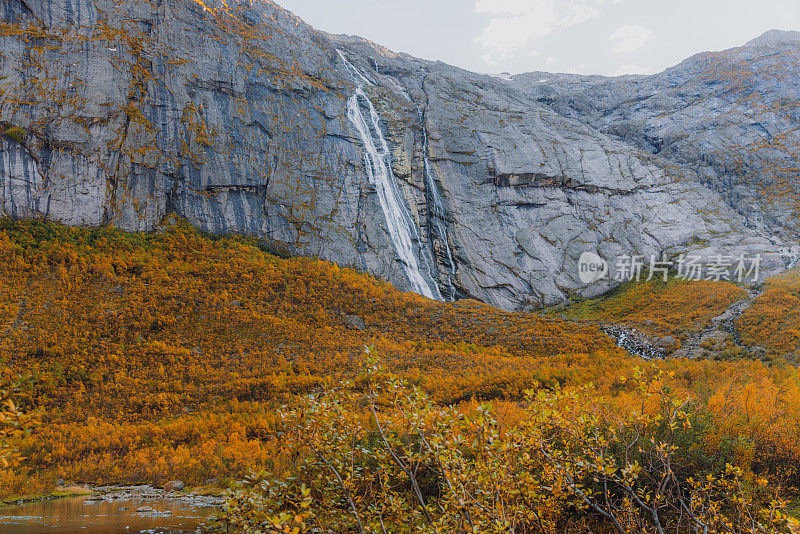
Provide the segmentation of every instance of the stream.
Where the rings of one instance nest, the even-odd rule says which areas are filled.
[[[63,534],[81,532],[96,534],[129,534],[133,533],[164,534],[182,534],[203,532],[202,526],[219,507],[217,498],[190,495],[171,496],[146,487],[120,488],[91,495],[32,502],[0,508],[0,534]]]

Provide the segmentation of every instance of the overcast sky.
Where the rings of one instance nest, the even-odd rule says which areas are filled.
[[[655,73],[675,64],[697,52],[725,49],[742,44],[772,28],[800,30],[800,0],[275,0],[315,27],[329,32],[359,35],[392,49],[428,59],[441,60],[473,71],[493,73],[508,72],[515,73],[538,70],[598,74]]]

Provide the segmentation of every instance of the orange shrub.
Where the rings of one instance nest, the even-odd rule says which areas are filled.
[[[75,229],[47,223],[0,220],[0,359],[11,370],[35,375],[36,400],[46,410],[44,425],[19,443],[31,475],[21,472],[0,481],[0,494],[37,491],[57,478],[94,483],[160,482],[178,478],[197,485],[209,478],[241,478],[252,468],[282,466],[274,415],[281,406],[293,406],[297,397],[352,377],[361,366],[363,346],[372,345],[392,371],[425,389],[437,403],[470,405],[481,400],[492,400],[504,425],[514,426],[526,390],[593,383],[623,415],[636,406],[624,385],[640,361],[618,348],[595,326],[527,313],[508,313],[474,301],[440,303],[398,290],[367,275],[311,258],[281,258],[264,251],[262,243],[250,238],[205,236],[181,221],[172,221],[153,234],[128,234],[112,229]],[[710,451],[723,451],[747,465],[800,488],[797,472],[800,414],[797,370],[791,366],[670,359],[654,365],[671,374],[668,387],[706,407]],[[667,284],[630,297],[637,306],[619,301],[613,313],[638,321],[651,312],[660,325],[671,328],[697,324],[739,295],[740,290],[727,284],[700,286],[689,303],[681,299],[680,286]],[[678,322],[680,306],[686,306],[688,318]],[[709,305],[695,311],[698,294]]]

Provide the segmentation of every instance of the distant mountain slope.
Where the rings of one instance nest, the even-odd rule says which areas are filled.
[[[754,39],[748,42],[745,46],[771,46],[792,43],[800,43],[800,31],[790,30],[792,31],[774,29],[769,31]]]
[[[610,280],[588,286],[579,279],[576,262],[583,252],[593,252],[612,262],[621,254],[670,255],[699,250],[704,255],[769,253],[765,263],[779,267],[780,229],[789,216],[767,217],[757,208],[719,193],[727,176],[708,176],[707,168],[694,165],[691,154],[707,152],[702,140],[675,144],[688,156],[677,158],[638,141],[640,135],[617,137],[631,122],[615,115],[609,124],[591,117],[605,106],[602,82],[579,89],[573,116],[526,84],[489,77],[395,53],[358,38],[324,35],[273,3],[177,0],[156,4],[142,0],[17,0],[0,3],[0,75],[7,77],[0,120],[28,130],[24,146],[0,140],[0,195],[5,215],[21,218],[45,217],[73,225],[111,225],[136,232],[153,228],[168,214],[177,213],[208,232],[253,234],[298,254],[317,256],[374,273],[400,287],[442,300],[468,296],[507,309],[531,309],[561,301],[572,294],[595,295],[615,285]],[[734,124],[725,142],[748,144],[755,129],[736,134]],[[761,125],[769,131],[787,132],[783,115]],[[770,100],[781,101],[783,84],[765,84]],[[687,139],[667,126],[656,137]],[[706,93],[702,86],[690,90],[701,100]]]
[[[657,75],[619,78],[585,77],[562,75],[550,76],[534,73],[515,76],[516,85],[563,115],[580,121],[682,167],[692,169],[753,227],[780,240],[793,241],[797,239],[798,208],[800,199],[797,178],[800,164],[800,87],[796,82],[800,77],[800,41],[797,32],[781,32],[776,30],[765,34],[742,47],[724,51],[699,54]]]

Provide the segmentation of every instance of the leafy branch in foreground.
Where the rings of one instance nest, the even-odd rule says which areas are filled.
[[[0,380],[0,470],[12,468],[24,459],[16,447],[21,438],[40,423],[40,415],[38,411],[28,412],[22,411],[18,403],[28,396],[26,392],[31,384],[31,376],[20,376]]]
[[[696,453],[704,438],[700,416],[689,401],[676,399],[664,384],[663,375],[640,372],[625,386],[639,408],[621,418],[608,408],[608,400],[592,387],[529,392],[518,422],[503,429],[493,417],[491,405],[458,408],[437,406],[422,392],[381,369],[368,349],[366,370],[355,382],[342,384],[303,398],[295,408],[282,413],[283,459],[270,470],[248,477],[230,496],[218,525],[240,532],[299,533],[312,531],[417,532],[563,533],[568,532],[667,533],[764,533],[785,531],[784,503],[759,479],[730,464],[721,465]]]

